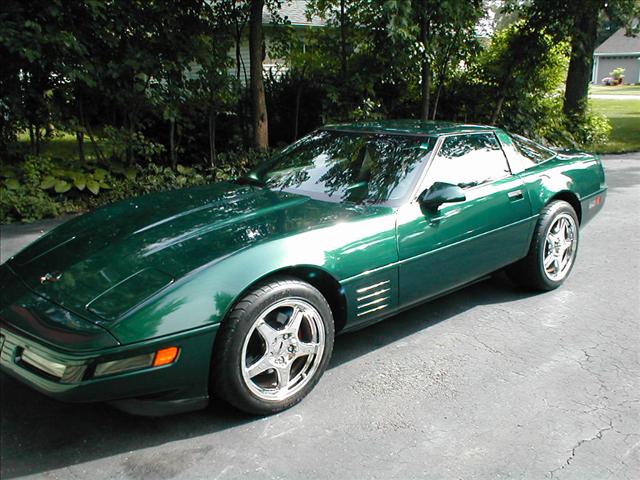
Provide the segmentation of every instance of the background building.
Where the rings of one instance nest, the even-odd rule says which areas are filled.
[[[616,68],[625,68],[623,84],[629,84],[640,83],[640,36],[636,37],[626,36],[624,28],[621,28],[599,46],[594,53],[594,61],[592,79],[592,83],[601,84],[603,79],[611,76],[610,73]]]

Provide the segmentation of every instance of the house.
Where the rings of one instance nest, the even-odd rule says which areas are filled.
[[[295,34],[301,39],[303,48],[305,32],[313,28],[326,26],[326,21],[318,16],[314,16],[308,19],[306,14],[307,0],[284,0],[278,12],[280,18],[286,20],[294,30]],[[274,30],[277,26],[278,21],[274,18],[265,6],[263,13],[263,30],[265,41],[265,52],[263,62],[263,68],[265,72],[277,76],[287,68],[283,59],[279,58],[274,50],[275,38]],[[248,83],[250,60],[249,52],[248,31],[248,26],[246,27],[240,47],[240,64],[230,69],[230,73],[235,76],[239,74],[238,80],[243,83]],[[229,54],[235,60],[236,58],[235,51]]]
[[[610,72],[617,68],[625,68],[623,83],[628,84],[640,83],[640,36],[633,37],[625,35],[625,29],[621,28],[599,46],[595,49],[592,76],[591,82],[595,84],[601,84],[603,79],[611,76]]]

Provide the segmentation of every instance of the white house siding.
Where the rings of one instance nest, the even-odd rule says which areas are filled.
[[[278,14],[280,19],[274,19],[266,5],[263,10],[263,30],[265,39],[266,57],[263,62],[263,68],[266,76],[270,74],[278,78],[287,70],[286,62],[282,59],[274,58],[271,53],[272,38],[274,25],[281,20],[285,20],[294,28],[294,32],[304,40],[304,30],[311,28],[325,27],[326,20],[316,15],[307,18],[307,0],[285,0],[281,3]],[[250,72],[250,65],[248,33],[245,34],[240,47],[240,55],[241,59],[239,81],[244,84],[248,83]],[[235,45],[228,55],[234,60],[234,65],[228,72],[235,77],[237,73]]]
[[[263,62],[263,69],[265,72],[265,77],[270,70],[278,79],[286,70],[286,66],[283,60],[271,58],[270,54],[270,41],[267,29],[265,29],[265,41],[266,57]],[[239,79],[242,84],[247,84],[250,76],[250,64],[249,45],[248,38],[244,38],[241,43],[240,48],[240,77]],[[233,65],[229,70],[229,74],[235,77],[237,73],[236,60],[236,53],[235,47],[228,53],[233,60]]]
[[[597,84],[601,84],[603,79],[611,76],[610,73],[616,68],[624,68],[624,83],[627,84],[640,83],[640,56],[636,55],[632,56],[621,55],[617,56],[601,55],[595,57],[594,71],[595,75],[593,81]]]

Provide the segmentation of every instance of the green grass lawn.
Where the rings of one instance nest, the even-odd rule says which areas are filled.
[[[57,131],[52,139],[45,139],[41,146],[42,153],[56,158],[60,158],[72,163],[79,161],[78,146],[75,134]],[[89,137],[85,135],[84,147],[85,157],[87,160],[91,161],[96,159],[95,151],[90,141]],[[21,132],[18,137],[18,141],[23,147],[25,151],[29,151],[29,137],[28,132]],[[98,138],[97,141],[103,152],[105,148],[103,139]]]
[[[640,151],[640,100],[632,99],[626,100],[622,98],[620,100],[616,99],[591,99],[590,103],[593,110],[606,116],[612,124],[612,129],[609,141],[605,144],[599,146],[595,149],[599,153],[619,153],[635,151]]]
[[[640,85],[625,85],[611,86],[595,85],[591,85],[589,91],[590,94],[624,95],[640,95]]]

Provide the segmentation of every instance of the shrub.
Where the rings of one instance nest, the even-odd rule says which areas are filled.
[[[131,160],[131,157],[150,162],[161,155],[165,151],[165,147],[161,144],[152,141],[145,137],[142,132],[132,131],[122,128],[116,128],[108,126],[104,128],[104,133],[106,150],[111,152],[112,157],[120,161]]]
[[[593,147],[597,145],[605,144],[609,138],[612,128],[611,124],[605,116],[590,110],[584,118],[574,119],[567,120],[569,131],[573,132],[573,139],[578,146],[583,147]]]
[[[612,72],[609,72],[609,75],[615,79],[618,80],[622,78],[623,78],[625,70],[624,68],[618,67],[619,68],[615,68]]]
[[[87,166],[82,169],[72,169],[61,159],[44,156],[28,156],[22,166],[4,168],[2,174],[2,191],[0,197],[0,223],[23,221],[28,222],[67,213],[79,213],[120,200],[153,192],[182,188],[231,179],[243,174],[272,153],[260,151],[236,151],[219,154],[216,169],[178,165],[176,170],[152,163],[126,168],[116,162],[109,167]],[[90,181],[97,181],[97,188],[89,188]]]
[[[53,167],[52,159],[45,157],[27,156],[21,169],[6,167],[2,173],[2,193],[0,197],[0,222],[5,223],[17,220],[30,221],[59,214],[59,206],[40,186],[45,175],[49,174]]]

